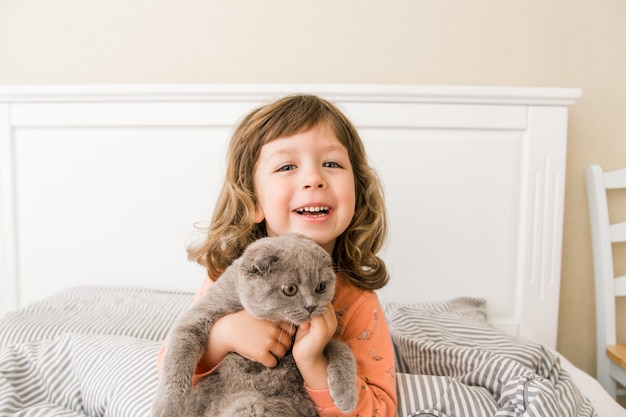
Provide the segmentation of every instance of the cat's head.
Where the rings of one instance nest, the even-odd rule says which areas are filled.
[[[249,245],[240,259],[239,268],[238,292],[244,308],[254,316],[273,321],[286,321],[299,325],[324,312],[327,304],[331,302],[334,294],[335,276],[331,257],[323,248],[313,241],[303,236],[292,234],[287,236],[261,238]]]

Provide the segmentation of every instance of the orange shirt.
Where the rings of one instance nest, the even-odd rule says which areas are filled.
[[[377,296],[375,292],[358,289],[345,281],[338,275],[335,288],[335,297],[332,303],[337,316],[338,326],[335,338],[343,341],[349,345],[356,359],[358,376],[357,387],[360,396],[358,404],[350,415],[371,416],[383,416],[394,417],[396,413],[397,400],[395,374],[394,352],[386,320]],[[319,417],[344,415],[334,405],[328,389],[320,390],[312,390],[305,386],[309,395],[318,408]],[[209,288],[214,281],[207,279],[194,297],[194,301],[200,298]],[[208,373],[194,375],[193,380],[194,384]],[[160,364],[165,345],[164,341],[158,360]]]

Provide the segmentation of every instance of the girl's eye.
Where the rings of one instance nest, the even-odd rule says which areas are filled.
[[[317,284],[315,291],[318,293],[322,293],[326,288],[326,284],[325,282],[321,282]]]
[[[338,168],[342,167],[336,162],[331,161],[323,163],[325,164],[322,165],[327,168]]]
[[[295,165],[291,164],[287,164],[282,166],[277,170],[280,171],[289,171],[295,169]]]
[[[286,295],[290,297],[295,295],[298,291],[298,287],[295,285],[285,285],[281,287],[282,292]]]

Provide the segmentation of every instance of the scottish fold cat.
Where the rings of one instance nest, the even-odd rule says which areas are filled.
[[[196,417],[205,416],[240,417],[269,416],[274,417],[317,416],[316,409],[304,388],[303,380],[290,353],[281,359],[276,367],[269,368],[234,353],[228,354],[214,372],[205,377],[194,387],[191,383],[191,377],[207,343],[207,337],[216,319],[245,308],[253,316],[276,322],[284,321],[299,325],[322,313],[333,298],[335,278],[331,257],[318,245],[309,239],[296,234],[282,237],[262,238],[250,244],[243,254],[226,270],[205,295],[179,317],[170,331],[162,365],[162,373],[153,405],[153,417]],[[328,381],[331,397],[341,412],[348,413],[355,407],[358,400],[356,384],[356,364],[351,351],[345,343],[332,339],[323,351],[328,360]]]

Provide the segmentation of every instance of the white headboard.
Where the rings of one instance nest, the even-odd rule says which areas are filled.
[[[372,163],[383,179],[391,225],[390,239],[383,255],[391,270],[392,283],[379,293],[383,301],[442,300],[462,295],[487,298],[490,321],[509,332],[555,347],[559,292],[567,117],[567,107],[581,95],[577,89],[391,86],[375,85],[242,85],[0,86],[0,314],[74,285],[140,286],[196,291],[205,275],[203,270],[186,259],[185,245],[194,234],[194,223],[207,223],[222,181],[226,145],[235,124],[253,107],[286,94],[305,91],[319,94],[339,105],[359,129]]]

